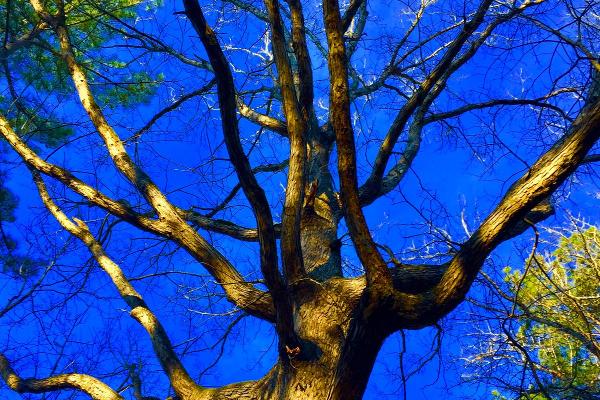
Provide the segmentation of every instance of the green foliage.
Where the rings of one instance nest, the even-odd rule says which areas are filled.
[[[82,112],[66,64],[60,55],[60,49],[54,32],[39,19],[28,1],[0,0],[0,36],[7,44],[0,49],[0,84],[4,89],[0,99],[0,108],[9,119],[16,132],[33,147],[42,146],[48,149],[55,149],[67,142],[77,130],[77,119],[72,116]],[[86,70],[90,86],[101,105],[114,109],[128,107],[147,101],[163,78],[159,72],[153,76],[148,72],[136,70],[129,53],[112,49],[112,45],[124,37],[121,23],[134,25],[140,9],[147,11],[160,5],[160,1],[124,0],[95,1],[89,0],[74,0],[65,3],[66,24],[75,55],[79,62]],[[25,278],[35,274],[41,262],[22,254],[10,226],[16,219],[17,197],[3,184],[7,177],[0,172],[0,271]],[[44,2],[50,13],[56,13],[59,2]]]
[[[162,74],[158,74],[155,78],[144,72],[136,72],[124,78],[120,85],[113,86],[98,96],[98,101],[111,109],[129,106],[133,104],[138,104],[146,102],[154,92],[156,87],[164,78]]]
[[[14,222],[15,219],[14,212],[18,204],[18,200],[16,196],[10,191],[2,185],[3,178],[3,174],[0,173],[0,223],[5,222]]]
[[[74,100],[74,90],[65,62],[60,56],[60,50],[54,33],[39,20],[28,1],[14,1],[0,0],[0,31],[7,35],[8,49],[5,54],[0,54],[2,72],[5,76],[10,95],[0,98],[0,106],[13,123],[19,134],[51,148],[63,143],[74,133],[69,121],[61,121],[61,117],[53,107],[60,103],[79,109],[74,103],[67,103]],[[66,23],[75,54],[80,64],[86,68],[88,80],[101,104],[112,108],[132,106],[148,100],[162,80],[160,73],[153,75],[135,69],[136,64],[131,62],[129,54],[110,49],[117,39],[122,39],[124,34],[120,23],[134,24],[139,10],[159,6],[157,1],[127,0],[94,1],[86,0],[74,0],[65,5]],[[48,2],[47,6],[51,12],[56,12],[55,2]]]
[[[544,258],[537,254],[532,256],[523,272],[507,270],[506,278],[511,294],[516,300],[519,328],[515,338],[527,351],[534,362],[538,375],[543,382],[546,394],[558,399],[582,399],[600,396],[600,361],[598,357],[600,350],[600,231],[594,226],[575,224],[571,232],[561,237],[555,250]],[[534,394],[539,388],[533,388],[526,398],[540,400],[548,398],[543,394]]]

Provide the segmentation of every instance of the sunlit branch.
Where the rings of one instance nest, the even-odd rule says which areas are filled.
[[[282,220],[282,231],[281,240],[282,258],[286,278],[290,283],[305,276],[300,239],[300,225],[305,187],[306,139],[307,125],[302,115],[301,107],[297,98],[292,69],[288,56],[283,23],[280,12],[280,6],[278,0],[265,0],[271,28],[273,44],[273,55],[276,63],[278,74],[278,80],[283,99],[283,107],[290,140],[290,153],[287,183]]]
[[[77,178],[69,171],[54,164],[45,161],[20,139],[12,129],[5,117],[0,114],[0,133],[28,165],[46,175],[56,179],[87,200],[91,204],[95,205],[124,220],[141,229],[162,235],[166,233],[165,227],[159,221],[138,213],[123,202],[114,200]],[[256,229],[243,227],[225,220],[208,218],[194,212],[177,208],[177,212],[181,218],[191,222],[200,228],[213,232],[223,234],[246,241],[257,241],[258,237]]]
[[[189,375],[173,350],[172,344],[160,322],[150,310],[141,296],[126,278],[121,269],[106,253],[103,247],[94,237],[85,223],[77,218],[70,220],[51,198],[40,175],[33,172],[33,178],[43,203],[63,228],[83,242],[88,248],[98,264],[110,278],[122,298],[131,309],[131,316],[139,322],[148,333],[151,339],[155,353],[168,377],[170,382],[177,394],[183,397],[187,397],[197,392],[199,388]]]
[[[260,126],[273,131],[279,134],[284,137],[288,137],[287,128],[284,122],[277,119],[271,116],[259,113],[247,105],[239,95],[236,96],[237,107],[240,114],[244,117]]]
[[[72,373],[73,374],[62,374],[40,379],[32,378],[22,378],[14,371],[7,359],[1,352],[0,355],[0,374],[8,387],[18,393],[43,393],[68,389],[80,391],[86,393],[94,400],[123,400],[123,397],[108,386],[96,378],[89,375]]]
[[[0,114],[0,132],[10,145],[28,165],[44,174],[52,177],[58,180],[67,186],[72,190],[92,203],[125,220],[145,230],[154,231],[158,228],[154,223],[155,221],[136,213],[123,203],[113,200],[96,189],[88,185],[76,177],[70,172],[62,168],[51,163],[47,162],[40,157],[28,146],[23,142],[13,130],[4,116]]]
[[[84,71],[76,60],[64,22],[64,15],[52,16],[45,9],[40,0],[31,0],[32,5],[37,14],[53,28],[59,41],[62,56],[68,67],[73,82],[81,103],[105,144],[115,166],[143,195],[161,217],[174,216],[173,208],[164,195],[146,173],[134,164],[127,152],[122,141],[107,120],[92,94]]]
[[[566,135],[540,158],[532,166],[511,188],[498,205],[463,246],[450,263],[447,271],[433,292],[435,302],[444,313],[455,307],[464,297],[486,257],[503,239],[503,235],[520,221],[532,207],[551,194],[583,161],[587,153],[600,138],[600,99],[596,103],[586,105],[574,122]]]
[[[192,228],[182,217],[182,212],[170,203],[166,197],[144,171],[131,160],[120,138],[106,119],[91,92],[84,72],[76,61],[64,22],[64,16],[53,16],[48,14],[39,0],[31,0],[31,4],[38,15],[52,26],[60,43],[61,53],[67,65],[81,103],[105,144],[115,166],[143,195],[156,212],[159,218],[157,224],[162,224],[164,229],[163,236],[173,240],[184,248],[209,271],[222,286],[230,301],[243,308],[247,308],[250,313],[267,318],[271,311],[269,305],[271,297],[247,283],[229,261]]]
[[[329,50],[329,57],[328,61],[330,85],[330,122],[336,137],[338,152],[338,167],[341,186],[341,194],[344,210],[344,216],[361,262],[366,272],[367,285],[376,291],[385,287],[391,287],[391,278],[386,265],[375,245],[372,238],[361,208],[358,191],[356,164],[356,150],[350,114],[350,102],[348,82],[348,64],[343,37],[338,0],[327,0],[322,3]]]
[[[11,128],[7,120],[0,113],[0,133],[28,165],[34,169],[58,180],[91,203],[101,208],[141,229],[166,237],[173,237],[173,230],[170,224],[137,213],[123,202],[115,201],[77,178],[69,171],[43,160],[24,143]],[[198,259],[223,287],[228,297],[240,307],[255,315],[268,319],[272,318],[272,306],[270,302],[270,296],[245,282],[239,273],[215,250],[207,244],[203,243],[199,235],[194,233],[185,235],[186,240],[175,238],[182,241],[182,245],[189,250],[192,255]],[[181,209],[175,209],[180,218],[189,220],[205,228],[214,229],[214,231],[248,240],[256,240],[256,230],[240,227],[227,221],[206,218]]]

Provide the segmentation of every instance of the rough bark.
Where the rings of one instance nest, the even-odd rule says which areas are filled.
[[[270,27],[284,122],[252,111],[237,95],[233,75],[217,37],[207,23],[197,0],[184,0],[185,11],[207,51],[217,87],[224,139],[231,163],[256,220],[257,229],[235,226],[177,208],[128,154],[124,142],[110,124],[93,96],[84,68],[77,61],[61,11],[51,16],[41,0],[30,0],[45,29],[52,29],[82,106],[104,144],[115,167],[143,197],[153,211],[153,216],[140,214],[83,182],[67,171],[42,159],[15,133],[7,119],[0,115],[0,133],[31,170],[43,202],[62,227],[82,242],[109,277],[134,318],[145,329],[155,353],[179,400],[228,399],[312,399],[349,400],[362,398],[379,349],[387,336],[401,329],[418,329],[434,324],[461,303],[487,257],[501,243],[517,235],[554,212],[548,197],[586,160],[586,155],[600,136],[600,98],[596,95],[600,80],[595,81],[586,104],[569,131],[519,179],[471,237],[452,256],[448,262],[440,265],[405,265],[398,262],[391,269],[379,251],[361,209],[396,188],[417,155],[428,110],[454,71],[470,59],[497,25],[539,1],[529,1],[489,23],[478,37],[472,36],[483,25],[493,0],[483,0],[447,47],[440,60],[407,99],[384,138],[366,183],[359,189],[355,137],[351,116],[350,57],[344,35],[365,0],[352,0],[343,18],[337,0],[324,0],[323,11],[328,47],[330,119],[320,128],[314,110],[314,85],[302,4],[297,0],[288,0],[292,31],[287,35],[278,0],[265,0],[267,12],[255,11]],[[71,218],[52,201],[40,174],[57,180],[94,205],[152,234],[171,240],[190,254],[216,279],[232,304],[255,316],[273,323],[278,336],[279,361],[263,379],[210,389],[196,383],[175,352],[164,327],[83,221]],[[289,140],[290,156],[281,225],[275,224],[267,198],[242,147],[236,112],[264,127],[277,131]],[[0,354],[0,374],[10,388],[24,394],[66,389],[82,390],[96,400],[119,400],[123,397],[94,377],[72,373],[43,379],[22,379]],[[241,239],[260,242],[260,266],[268,291],[261,291],[245,280],[228,259],[207,242],[188,222]],[[338,224],[344,217],[351,238],[366,275],[350,279],[342,278]],[[408,142],[397,164],[386,173],[388,162],[400,137],[408,125]],[[329,160],[335,145],[338,153],[339,196],[335,189]],[[278,268],[278,249],[284,268]],[[142,397],[138,384],[136,397]]]

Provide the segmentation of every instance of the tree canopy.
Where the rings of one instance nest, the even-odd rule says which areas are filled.
[[[600,134],[600,5],[594,0],[457,1],[375,2],[366,0],[307,2],[298,1],[190,0],[164,5],[156,1],[0,0],[2,26],[0,121],[3,178],[0,187],[1,247],[0,372],[7,389],[19,393],[55,393],[60,399],[83,394],[96,400],[149,399],[148,394],[179,399],[362,399],[375,361],[385,339],[398,332],[434,326],[461,305],[486,262],[496,249],[560,211],[569,192],[594,183]],[[273,342],[272,368],[260,376],[207,378],[244,322],[264,348]],[[517,299],[534,292],[532,277],[509,275],[518,282]]]
[[[514,398],[555,399],[595,399],[600,391],[600,342],[598,338],[599,322],[597,317],[600,305],[598,284],[600,252],[600,237],[597,227],[574,220],[567,230],[553,230],[549,232],[554,240],[552,252],[544,255],[535,250],[522,268],[513,271],[510,267],[505,268],[507,289],[500,283],[493,283],[494,290],[504,301],[503,307],[491,307],[493,317],[500,326],[495,326],[496,334],[486,338],[482,345],[487,351],[470,356],[470,361],[479,367],[479,376],[483,379],[492,379],[500,389],[497,398],[507,398],[502,395],[513,392]]]

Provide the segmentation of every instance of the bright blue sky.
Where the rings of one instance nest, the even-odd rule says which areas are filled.
[[[485,111],[461,118],[460,131],[434,125],[426,129],[421,151],[399,189],[365,210],[376,240],[409,257],[402,249],[421,246],[433,237],[423,217],[430,217],[457,242],[466,238],[461,222],[462,211],[471,230],[475,228],[525,167],[521,160],[531,164],[545,147],[541,135],[549,141],[555,139],[549,130],[533,131],[540,117],[527,108],[508,110],[496,116]],[[26,358],[17,363],[24,375],[42,376],[50,370],[63,342],[68,341],[56,371],[78,369],[107,372],[139,357],[148,363],[146,386],[166,384],[143,331],[132,321],[101,271],[81,267],[88,255],[72,246],[60,262],[61,275],[48,276],[52,285],[38,297],[37,307],[50,309],[35,316],[27,306],[0,321],[0,346]],[[139,145],[127,148],[178,205],[213,206],[235,183],[228,161],[210,159],[225,157],[217,114],[206,111],[215,99],[204,102],[195,99],[182,106],[177,114],[166,116],[146,135]],[[567,65],[567,49],[554,50],[554,44],[540,44],[535,51],[525,48],[506,55],[499,49],[486,48],[449,82],[450,94],[441,96],[438,108],[445,111],[460,105],[462,97],[477,101],[523,95],[534,97],[546,93],[551,82]],[[175,275],[170,279],[138,282],[140,290],[165,324],[173,342],[189,351],[183,362],[194,375],[209,365],[221,347],[206,350],[225,329],[228,321],[198,314],[208,303],[221,312],[231,308],[219,298],[208,295],[214,287],[209,278]],[[491,387],[470,385],[457,386],[464,371],[460,360],[470,329],[467,306],[461,306],[443,322],[442,361],[436,357],[408,382],[408,399],[488,397]],[[245,317],[232,331],[221,362],[200,380],[207,386],[261,377],[275,361],[275,346],[270,326]],[[141,276],[157,270],[173,270],[206,275],[188,255],[120,223],[107,242],[108,251],[130,276]],[[132,110],[115,109],[106,113],[124,138],[143,125],[160,107],[206,83],[211,75],[157,56],[131,65],[131,71],[144,70],[165,75],[154,99]],[[18,223],[10,228],[13,234],[24,242],[46,234],[50,239],[40,241],[42,252],[25,244],[20,248],[47,257],[68,238],[53,221],[45,219],[26,168],[9,166],[10,178],[6,185],[19,195]],[[51,161],[68,166],[85,180],[98,185],[112,195],[136,203],[125,183],[118,177],[94,135],[89,135],[52,155]],[[353,60],[367,80],[384,66],[385,58],[377,51],[387,40],[375,38],[409,24],[399,5],[372,4],[370,10],[372,20],[366,31],[365,47],[358,50]],[[136,26],[154,34],[191,57],[205,54],[183,17],[172,15],[182,7],[169,2],[154,13],[142,14]],[[354,111],[365,118],[356,128],[362,172],[366,171],[377,149],[370,132],[384,133],[401,102],[389,94],[376,100],[356,102]],[[365,398],[400,398],[399,355],[401,348],[400,334],[388,338],[379,356]],[[219,39],[230,47],[228,55],[236,66],[257,62],[242,49],[259,49],[264,26],[248,20],[226,22]],[[559,213],[565,209],[598,223],[598,168],[591,175],[579,177],[576,185],[569,186],[569,198],[557,197]],[[206,235],[245,272],[256,274],[256,246],[213,235]],[[407,334],[406,368],[409,372],[420,357],[427,357],[436,332],[433,328]],[[252,157],[254,164],[286,158],[285,141],[267,132]],[[258,178],[270,191],[270,201],[276,210],[280,210],[281,191],[285,183],[284,173]],[[313,48],[317,99],[327,105],[326,64],[316,60],[317,50]],[[507,243],[493,254],[497,265],[520,266],[520,256],[513,243]],[[81,111],[71,98],[56,106],[57,113],[71,122],[81,121]],[[248,226],[253,225],[248,208],[240,205],[221,215]],[[52,309],[61,298],[52,292],[74,290],[80,285],[84,290],[64,307]],[[236,73],[237,84],[248,91],[265,83]],[[0,276],[0,306],[14,293],[14,287]],[[425,20],[433,30],[450,17],[434,13]],[[359,265],[346,238],[343,250],[346,263]],[[437,2],[435,10],[459,9],[458,1]],[[316,17],[321,10],[311,1],[305,6],[307,15]],[[21,398],[2,387],[0,397],[11,400]],[[89,221],[102,216],[99,212],[80,210]],[[526,35],[517,28],[507,29],[503,34]],[[546,222],[551,225],[564,223],[560,215]],[[123,376],[107,378],[108,383],[118,385]],[[17,160],[11,152],[4,156],[7,162]],[[243,132],[254,132],[250,125],[242,124]],[[548,70],[537,71],[545,63],[552,65]],[[146,395],[164,395],[159,391],[148,391]],[[532,241],[529,232],[519,240]],[[83,126],[80,133],[90,133],[89,126]],[[155,258],[172,250],[173,256]],[[32,363],[37,348],[39,364]],[[574,99],[564,98],[564,104],[572,104]],[[102,221],[96,220],[93,226],[98,230]],[[97,340],[105,334],[111,341]],[[246,145],[254,137],[246,135]],[[212,23],[216,14],[208,13]],[[100,357],[94,350],[103,348]],[[441,252],[445,246],[433,246]],[[234,204],[244,204],[240,197]]]

